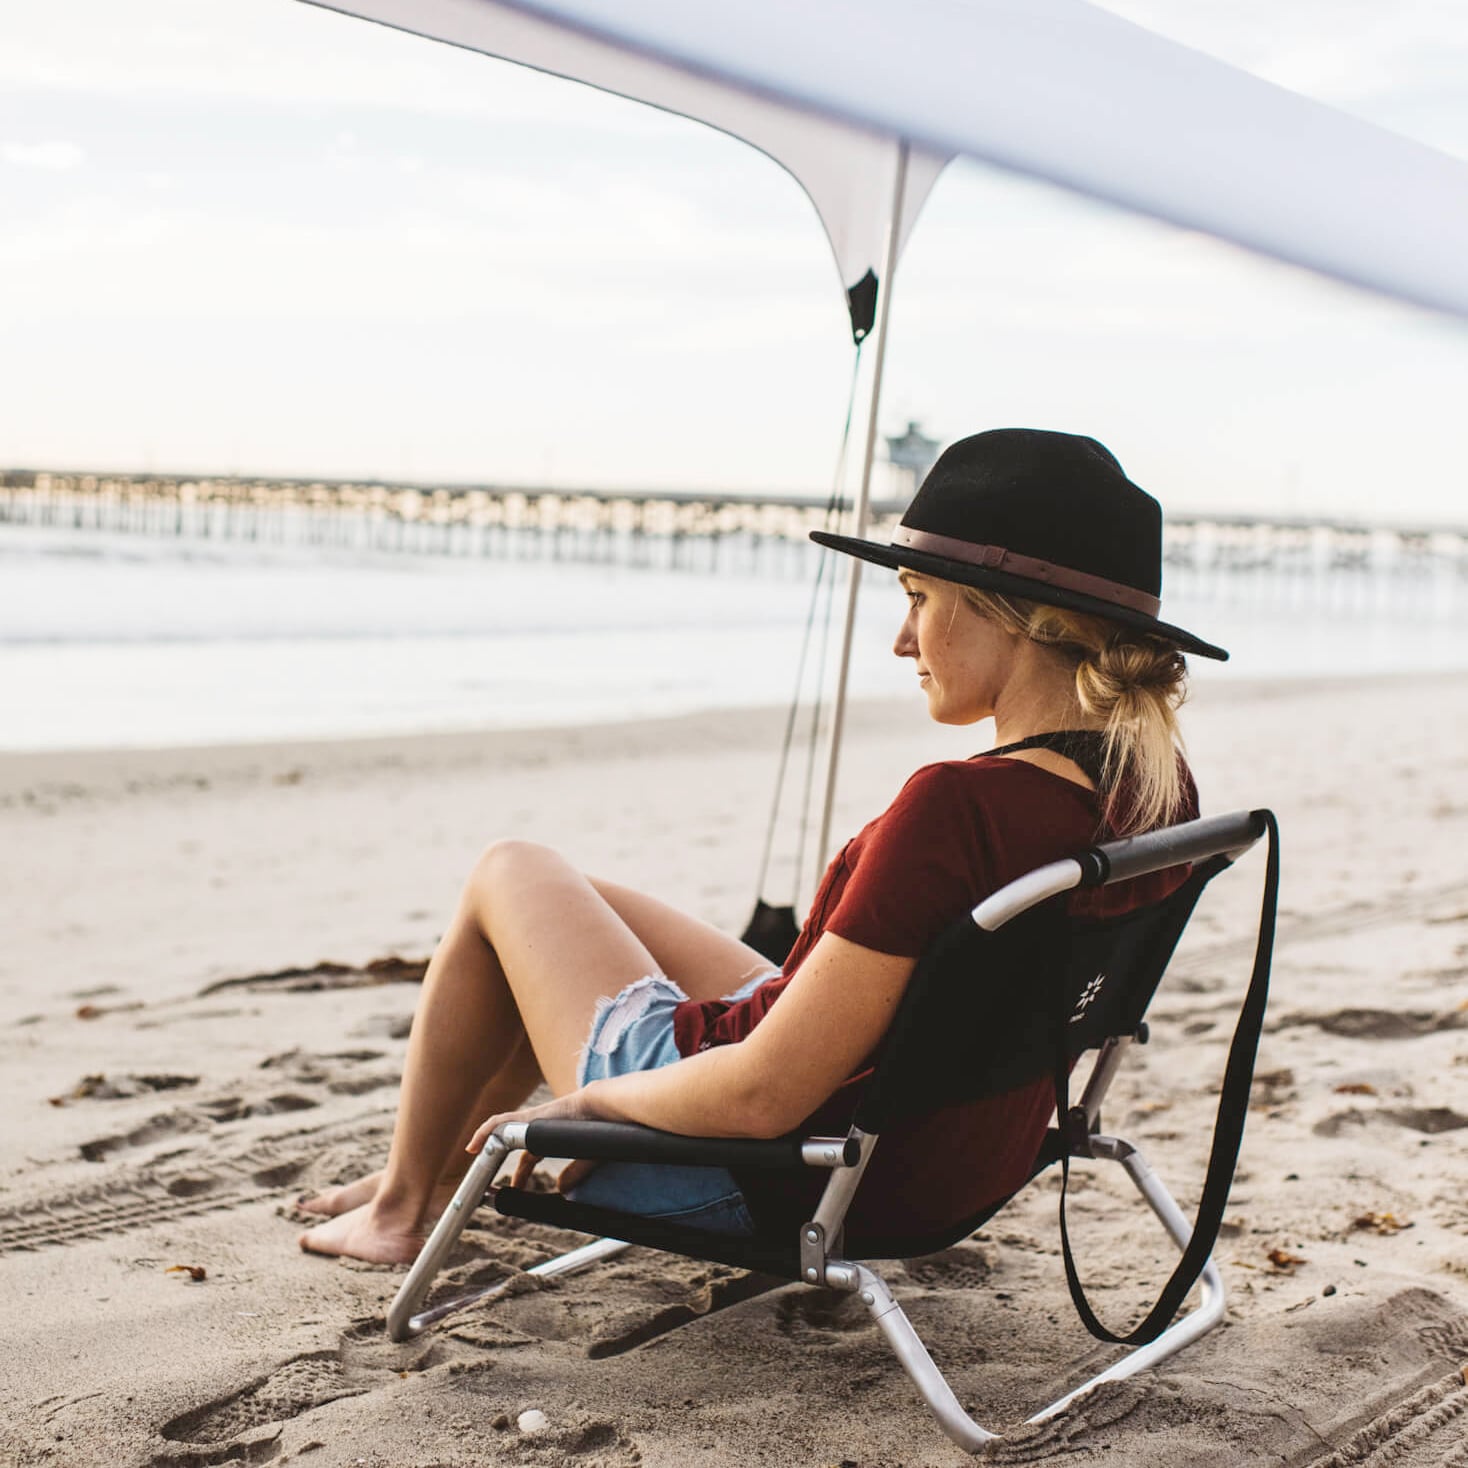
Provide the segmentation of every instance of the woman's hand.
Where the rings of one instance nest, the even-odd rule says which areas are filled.
[[[504,1124],[528,1122],[544,1119],[604,1119],[604,1113],[597,1109],[594,1096],[588,1094],[596,1088],[594,1083],[542,1104],[492,1116],[477,1129],[466,1148],[469,1153],[479,1153],[496,1128]],[[590,1159],[577,1159],[570,1162],[557,1177],[557,1190],[564,1193],[582,1181],[598,1164]],[[526,1151],[519,1156],[510,1186],[519,1187],[525,1186],[541,1158]]]
[[[606,1113],[596,1105],[597,1082],[593,1083],[541,1104],[491,1116],[475,1132],[465,1148],[468,1152],[478,1154],[496,1127],[510,1123],[526,1123],[539,1120],[560,1119],[605,1119]]]

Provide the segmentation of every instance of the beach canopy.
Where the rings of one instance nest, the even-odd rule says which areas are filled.
[[[891,210],[898,141],[912,145],[899,239],[904,239],[944,159],[965,154],[1423,306],[1468,317],[1468,163],[1288,91],[1078,0],[774,0],[721,5],[634,0],[307,0],[331,8],[536,67],[704,121],[765,150],[796,177],[817,206],[849,293],[877,270]],[[858,336],[871,324],[870,306],[853,300]]]
[[[812,200],[830,243],[846,298],[855,340],[860,343],[872,330],[889,233],[898,255],[933,184],[952,153],[902,147],[897,137],[803,108],[789,101],[668,62],[651,53],[574,27],[540,8],[474,0],[308,0],[339,10],[531,67],[702,122],[758,148],[791,174]]]

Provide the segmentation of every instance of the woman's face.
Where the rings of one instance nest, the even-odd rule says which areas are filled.
[[[929,715],[940,724],[968,725],[994,715],[997,696],[1012,674],[1019,638],[997,623],[980,615],[953,584],[903,569],[898,576],[910,605],[892,649],[897,656],[914,658],[921,686],[927,696]]]

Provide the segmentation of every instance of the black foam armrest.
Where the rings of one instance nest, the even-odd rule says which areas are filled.
[[[803,1150],[809,1139],[794,1135],[771,1139],[690,1137],[628,1123],[587,1120],[541,1120],[528,1123],[525,1149],[539,1156],[608,1161],[647,1162],[718,1167],[794,1168],[808,1167]],[[846,1166],[855,1162],[858,1149],[854,1140],[835,1139],[826,1144]]]
[[[1081,886],[1093,886],[1130,878],[1218,855],[1234,854],[1246,849],[1265,833],[1267,811],[1242,811],[1224,815],[1199,819],[1094,847],[1077,858],[1083,870]]]

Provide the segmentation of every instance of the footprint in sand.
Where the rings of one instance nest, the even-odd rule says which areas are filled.
[[[1435,1135],[1468,1127],[1468,1117],[1447,1107],[1385,1109],[1371,1114],[1356,1107],[1330,1115],[1315,1124],[1312,1130],[1319,1136],[1336,1137],[1365,1126],[1374,1121],[1386,1121],[1404,1128],[1429,1135]]]
[[[140,1125],[125,1132],[95,1139],[80,1146],[81,1155],[86,1161],[98,1162],[123,1150],[147,1146],[165,1139],[201,1130],[210,1126],[247,1118],[277,1115],[314,1108],[320,1103],[312,1099],[292,1093],[283,1093],[248,1104],[238,1097],[225,1097],[202,1102],[192,1108],[183,1108],[153,1116]]]
[[[175,1416],[158,1429],[163,1440],[204,1450],[181,1453],[175,1450],[156,1456],[151,1467],[270,1461],[278,1450],[278,1426],[331,1402],[396,1385],[404,1371],[420,1369],[436,1361],[441,1347],[431,1341],[407,1348],[387,1341],[377,1320],[356,1322],[343,1333],[338,1348],[304,1354],[293,1358],[241,1388]],[[259,1436],[260,1430],[276,1426],[277,1433]]]
[[[809,1336],[839,1337],[862,1331],[873,1325],[872,1318],[866,1307],[852,1294],[802,1290],[798,1293],[779,1298],[776,1309],[776,1327],[781,1334],[792,1337]]]
[[[687,1298],[666,1304],[641,1302],[610,1314],[593,1328],[584,1350],[589,1359],[602,1359],[623,1354],[728,1307],[760,1295],[777,1286],[781,1281],[761,1274],[722,1270],[700,1284],[690,1280]]]
[[[325,1063],[334,1061],[357,1064],[385,1058],[385,1051],[364,1048],[322,1053],[312,1052],[297,1046],[266,1058],[259,1063],[259,1070],[282,1070],[293,1078],[315,1081],[325,1080],[331,1073],[331,1068]]]
[[[1455,1010],[1444,1012],[1422,1011],[1402,1011],[1368,1008],[1345,1008],[1317,1014],[1304,1013],[1286,1014],[1275,1021],[1274,1028],[1283,1029],[1307,1025],[1313,1025],[1330,1034],[1345,1038],[1394,1040],[1412,1038],[1443,1031],[1468,1028],[1468,1012]]]
[[[262,1465],[276,1461],[280,1452],[278,1431],[249,1441],[237,1441],[211,1449],[174,1449],[156,1455],[149,1459],[146,1468],[217,1468],[221,1465]]]
[[[561,1468],[583,1457],[590,1457],[597,1468],[636,1468],[642,1459],[634,1443],[612,1422],[602,1419],[594,1419],[574,1426],[529,1434],[512,1434],[509,1442],[496,1441],[493,1461],[527,1465],[543,1465],[547,1468]]]
[[[926,1257],[908,1262],[905,1267],[909,1279],[917,1285],[943,1289],[963,1289],[972,1288],[988,1283],[994,1268],[994,1255],[982,1246],[969,1244],[954,1247]]]
[[[170,1442],[213,1444],[226,1442],[260,1426],[286,1421],[341,1397],[363,1394],[370,1389],[366,1383],[350,1380],[336,1352],[325,1351],[294,1358],[268,1376],[228,1396],[193,1409],[170,1420],[161,1428],[161,1435]]]
[[[96,1139],[82,1144],[80,1148],[81,1157],[90,1162],[98,1162],[122,1150],[144,1146],[208,1126],[210,1120],[199,1114],[188,1110],[180,1109],[172,1112],[156,1115],[129,1131]]]
[[[299,1049],[294,1049],[269,1057],[260,1063],[260,1069],[281,1071],[282,1079],[298,1085],[322,1085],[329,1093],[352,1096],[399,1084],[401,1077],[400,1066],[366,1073],[341,1073],[342,1066],[353,1067],[384,1058],[384,1052],[371,1049],[357,1049],[320,1054]]]
[[[150,1093],[191,1087],[198,1084],[199,1076],[163,1074],[111,1076],[96,1074],[84,1076],[72,1090],[50,1100],[52,1105],[62,1106],[72,1101],[85,1099],[96,1100],[130,1099]]]
[[[353,1096],[361,1095],[386,1087],[395,1087],[401,1082],[401,1073],[395,1069],[388,1072],[377,1072],[365,1075],[333,1079],[327,1083],[327,1090],[333,1094]]]
[[[1429,1107],[1425,1108],[1407,1108],[1388,1111],[1383,1114],[1398,1124],[1412,1130],[1432,1135],[1468,1127],[1468,1117],[1447,1107]]]

